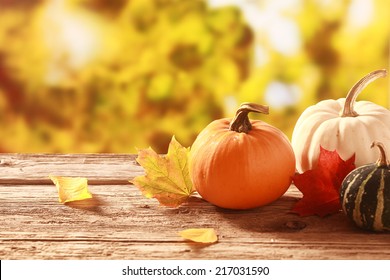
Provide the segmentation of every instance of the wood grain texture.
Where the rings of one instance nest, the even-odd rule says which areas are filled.
[[[174,209],[159,206],[156,200],[144,198],[138,189],[128,183],[128,179],[143,173],[142,169],[134,163],[134,156],[128,155],[6,155],[9,165],[3,163],[0,169],[0,239],[0,259],[214,259],[390,259],[389,235],[365,232],[352,225],[342,213],[323,218],[315,217],[302,218],[288,212],[301,195],[293,185],[284,196],[270,205],[248,211],[237,211],[221,209],[206,202],[197,196],[190,199],[188,203]],[[85,176],[93,179],[95,184],[90,186],[90,190],[94,195],[94,199],[79,203],[64,205],[59,203],[56,188],[45,177],[48,172],[61,171],[61,175]],[[196,244],[182,239],[176,232],[189,228],[212,227],[218,232],[219,241],[211,245]],[[99,174],[103,174],[103,183],[99,184]],[[15,171],[20,167],[24,171]],[[11,171],[7,177],[7,170]]]
[[[135,160],[137,155],[123,154],[74,154],[70,155],[64,154],[53,155],[49,154],[1,154],[0,161],[0,184],[51,184],[48,175],[63,176],[81,176],[89,178],[89,184],[125,184],[136,176],[143,174],[143,170]]]

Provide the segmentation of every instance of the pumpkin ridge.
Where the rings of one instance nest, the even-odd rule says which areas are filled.
[[[384,171],[385,171],[382,167],[380,171],[381,171],[380,184],[377,193],[377,201],[375,214],[373,224],[373,228],[376,230],[380,230],[378,229],[383,228],[383,224],[382,217],[383,219],[384,199],[384,189],[385,185],[384,178]]]
[[[361,208],[360,206],[364,191],[365,191],[365,187],[367,183],[371,178],[375,172],[376,170],[375,168],[374,170],[370,172],[360,185],[360,187],[357,192],[356,195],[354,202],[354,208],[352,212],[353,219],[357,222],[358,226],[363,227],[363,224],[361,212]]]
[[[376,131],[372,131],[372,123],[374,122],[367,121],[367,119],[363,117],[359,116],[360,117],[354,118],[354,128],[357,133],[355,131],[354,135],[359,139],[359,143],[365,147],[369,147],[374,139],[381,138]],[[368,149],[362,149],[357,155],[356,153],[355,163],[357,166],[361,166],[367,164],[365,161],[369,161],[370,163],[375,161],[377,157],[376,153],[374,153]]]
[[[347,177],[345,183],[347,184],[346,188],[342,188],[340,192],[340,196],[342,199],[341,203],[342,205],[343,210],[347,213],[349,211],[347,211],[349,207],[350,201],[349,202],[350,197],[347,195],[344,194],[349,194],[351,189],[355,184],[355,180],[356,182],[358,180],[358,176],[353,176],[353,178],[350,182],[346,181],[349,179]],[[351,176],[357,172],[353,171],[349,174],[351,174]],[[360,168],[363,169],[364,167]],[[354,207],[353,205],[352,208]],[[363,173],[363,170],[362,171]]]
[[[374,172],[370,179],[368,180],[363,189],[363,193],[361,199],[359,207],[360,207],[360,214],[364,229],[365,228],[374,228],[375,218],[377,212],[377,208],[378,202],[377,195],[380,188],[381,180],[381,176],[380,178],[381,171],[379,168],[375,168]]]

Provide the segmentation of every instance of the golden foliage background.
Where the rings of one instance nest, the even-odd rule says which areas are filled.
[[[300,41],[294,52],[284,52],[273,41],[273,34],[283,37],[272,19],[264,18],[265,27],[257,28],[251,25],[244,10],[232,2],[226,6],[199,0],[117,0],[113,1],[93,0],[0,0],[0,152],[59,152],[64,153],[87,152],[136,152],[136,148],[151,146],[158,152],[165,152],[173,134],[185,146],[190,146],[198,133],[212,120],[234,114],[234,109],[242,102],[270,103],[270,116],[252,116],[273,124],[281,129],[290,137],[296,120],[305,108],[323,99],[344,97],[352,85],[369,71],[389,67],[390,8],[387,0],[359,0],[343,1],[293,0],[294,10],[289,6],[283,7],[283,1],[251,1],[261,12],[278,3],[277,15],[295,25]],[[385,78],[369,86],[359,97],[388,107],[389,83]],[[355,18],[353,24],[349,15],[357,1],[368,1],[372,9],[370,18]]]

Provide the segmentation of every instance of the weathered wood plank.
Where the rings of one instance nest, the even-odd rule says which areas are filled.
[[[128,154],[59,154],[0,154],[0,184],[12,184],[16,185],[25,184],[51,184],[48,175],[65,176],[74,176],[87,177],[90,184],[126,184],[136,176],[143,174],[143,169],[135,161],[136,156]]]
[[[127,181],[143,173],[142,168],[136,164],[134,155],[100,154],[60,155],[32,154],[2,154],[0,158],[0,259],[7,259],[390,259],[389,237],[385,234],[375,234],[364,232],[354,227],[342,213],[325,218],[312,217],[302,218],[289,213],[292,205],[301,195],[293,185],[282,198],[270,205],[256,209],[245,211],[233,211],[221,209],[195,197],[188,203],[176,209],[160,207],[156,201],[144,198],[137,189]],[[58,202],[56,189],[49,179],[47,175],[74,176],[89,177],[90,189],[95,199],[69,205],[63,205]],[[197,227],[214,227],[219,235],[219,243],[207,246],[190,243],[180,238],[177,234],[179,230]]]
[[[293,186],[282,198],[270,205],[256,209],[245,211],[224,210],[209,204],[198,197],[194,197],[186,204],[176,209],[161,207],[155,200],[145,199],[133,185],[94,185],[89,188],[97,199],[92,204],[67,206],[59,203],[54,185],[30,185],[0,185],[0,259],[7,259],[390,259],[389,235],[383,234],[373,234],[364,232],[354,227],[342,213],[325,218],[311,217],[301,218],[288,212],[301,193]],[[219,235],[218,243],[206,246],[185,241],[176,234],[179,230],[197,227],[214,227]]]
[[[120,242],[116,241],[112,242],[103,241],[99,242],[72,241],[65,244],[65,242],[41,241],[43,242],[26,242],[13,244],[9,243],[2,245],[4,249],[13,253],[7,255],[7,259],[105,259],[124,259],[128,260],[135,259],[176,259],[249,259],[253,260],[260,259],[360,259],[370,260],[385,259],[390,259],[390,254],[387,249],[382,253],[377,254],[382,250],[383,245],[367,246],[360,244],[314,244],[283,242],[277,242],[273,243],[265,242],[260,242],[240,243],[236,241],[220,243],[209,246],[193,245],[183,242],[172,242],[168,241],[164,243],[148,242],[130,242],[132,241]],[[350,246],[356,246],[353,251]]]

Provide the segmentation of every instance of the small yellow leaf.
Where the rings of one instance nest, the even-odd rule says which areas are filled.
[[[185,230],[179,232],[179,235],[184,238],[195,242],[204,243],[212,243],[217,242],[218,238],[214,229],[212,228],[193,228]]]
[[[155,198],[163,205],[172,207],[176,207],[185,202],[195,191],[189,175],[188,162],[188,156],[189,150],[181,146],[173,136],[169,145],[167,155],[165,156],[158,155],[153,149],[140,150],[138,154],[137,161],[145,170],[146,176],[136,176],[132,182],[132,183],[141,190],[144,196],[148,198]]]
[[[92,194],[88,191],[88,182],[87,178],[73,177],[48,176],[53,182],[56,185],[59,197],[59,202],[64,203],[92,198]]]

